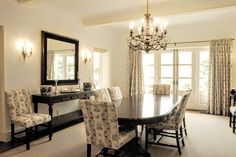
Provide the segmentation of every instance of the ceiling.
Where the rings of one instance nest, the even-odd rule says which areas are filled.
[[[137,20],[143,17],[146,11],[146,0],[13,0],[21,4],[29,6],[33,8],[41,9],[45,9],[63,12],[67,13],[74,17],[78,19],[82,22],[84,26],[92,26],[117,24],[121,26],[125,24],[127,28],[127,22],[133,20]],[[178,24],[182,22],[186,22],[186,18],[188,18],[188,22],[194,22],[200,20],[205,20],[217,18],[218,19],[223,18],[227,15],[231,18],[236,19],[236,0],[149,0],[149,11],[152,15],[152,17],[160,17],[166,19],[173,25]]]

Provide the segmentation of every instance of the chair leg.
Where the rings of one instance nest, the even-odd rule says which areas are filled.
[[[233,133],[235,133],[235,124],[236,116],[233,115]]]
[[[157,133],[156,129],[153,129],[153,140],[156,141],[157,137]]]
[[[29,150],[30,150],[30,137],[31,139],[30,134],[30,128],[26,128],[26,149]]]
[[[87,144],[87,157],[91,157],[91,144]]]
[[[141,125],[141,127],[140,138],[142,136],[144,128],[144,125]]]
[[[15,132],[14,127],[15,129],[14,124],[11,124],[11,144],[14,144],[15,142],[14,138]]]
[[[182,141],[182,145],[185,146],[183,134],[183,127],[181,125],[180,129],[180,133]]]
[[[179,131],[177,129],[176,134],[176,141],[178,149],[179,155],[183,154],[181,152],[179,140]]]
[[[49,141],[53,140],[52,139],[53,132],[52,121],[50,121],[49,123],[48,121],[48,125],[49,137]]]
[[[229,114],[229,127],[231,127],[232,120],[232,116],[230,112]]]
[[[149,130],[147,126],[145,128],[145,140],[144,138],[145,142],[145,150],[148,150],[148,134]]]
[[[184,130],[186,137],[187,135],[187,130],[186,125],[185,116],[183,119]]]
[[[114,157],[118,157],[118,150],[115,150],[114,153]]]

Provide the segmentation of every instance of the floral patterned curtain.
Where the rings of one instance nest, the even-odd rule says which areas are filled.
[[[210,46],[209,67],[209,75],[208,106],[208,111],[210,114],[227,115],[228,115],[229,105],[229,94],[231,86],[231,55],[232,43],[232,39],[221,39],[219,40],[213,40],[210,42]]]
[[[54,80],[55,79],[54,72],[54,61],[55,53],[52,51],[49,52],[51,53],[47,53],[47,79],[50,80]]]
[[[129,94],[130,96],[135,95],[143,94],[144,92],[144,86],[143,71],[142,56],[142,52],[140,51],[134,51],[130,50],[129,53]]]

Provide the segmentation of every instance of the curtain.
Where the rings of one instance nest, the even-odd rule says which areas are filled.
[[[130,50],[129,53],[129,94],[130,96],[135,95],[143,94],[144,92],[144,86],[143,71],[142,56],[142,52],[140,51],[134,51]]]
[[[219,40],[213,40],[210,42],[210,46],[209,67],[209,71],[208,102],[208,113],[212,114],[223,115],[228,115],[229,107],[229,99],[231,84],[231,58],[232,40],[230,39],[221,39]]]
[[[47,53],[47,80],[54,80],[55,79],[54,68],[54,59],[55,55],[54,51],[48,51],[51,53]]]

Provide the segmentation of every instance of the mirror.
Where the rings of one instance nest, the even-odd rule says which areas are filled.
[[[41,84],[44,85],[53,85],[55,84],[55,80],[57,81],[58,85],[69,85],[78,84],[78,60],[79,42],[78,40],[66,37],[52,33],[42,31],[42,58],[41,77]]]

